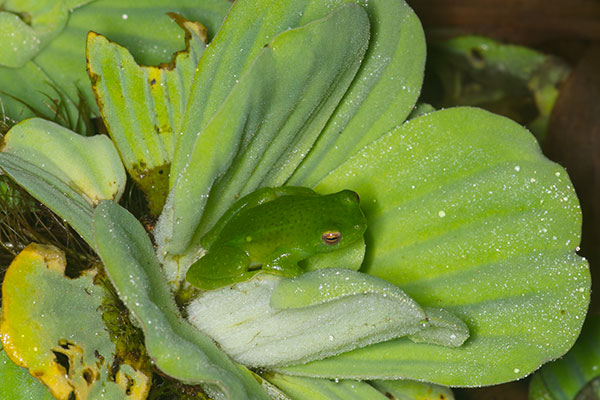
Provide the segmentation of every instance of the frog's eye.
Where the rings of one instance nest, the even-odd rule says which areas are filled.
[[[360,198],[358,193],[357,192],[353,192],[356,199],[357,203],[360,203]]]
[[[334,232],[326,232],[322,234],[322,241],[327,245],[334,245],[338,243],[341,239],[342,236],[340,232],[336,231]]]

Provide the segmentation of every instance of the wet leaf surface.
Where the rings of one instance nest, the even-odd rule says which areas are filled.
[[[64,274],[66,262],[62,253],[53,247],[31,244],[17,256],[7,271],[3,284],[3,308],[1,330],[4,350],[17,365],[27,367],[32,375],[44,383],[56,398],[66,400],[73,392],[77,398],[104,396],[116,396],[129,399],[144,399],[148,391],[151,379],[143,373],[124,363],[115,370],[113,365],[115,348],[103,323],[101,311],[103,289],[94,285],[92,272],[75,279],[69,279]]]

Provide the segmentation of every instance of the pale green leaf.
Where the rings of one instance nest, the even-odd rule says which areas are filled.
[[[369,34],[367,15],[361,7],[351,4],[339,8],[329,16],[300,28],[286,31],[275,38],[258,56],[250,69],[241,77],[228,98],[194,144],[193,153],[189,163],[179,174],[157,228],[157,237],[161,253],[179,254],[185,251],[195,231],[192,251],[199,246],[199,240],[237,198],[253,191],[265,175],[295,167],[300,160],[296,151],[302,152],[302,146],[310,146],[354,75],[364,52]],[[173,279],[172,272],[168,271],[169,279]],[[207,50],[203,60],[210,55]],[[202,224],[197,228],[202,216]]]
[[[420,23],[410,8],[401,0],[372,0],[368,2],[349,0],[340,3],[356,3],[362,6],[368,14],[372,33],[364,60],[350,88],[327,123],[325,139],[320,139],[314,156],[315,160],[307,164],[304,174],[313,173],[317,176],[340,163],[352,152],[402,122],[411,110],[418,96],[422,78],[425,54],[424,39]],[[250,67],[261,49],[274,37],[282,32],[324,17],[332,11],[332,2],[325,0],[308,0],[289,2],[274,2],[267,0],[249,0],[236,2],[215,39],[208,48],[196,74],[195,83],[183,128],[183,134],[178,143],[171,181],[173,186],[187,164],[196,140],[230,93],[236,82]],[[308,186],[309,176],[295,181]],[[327,45],[329,40],[325,39],[318,46]],[[326,150],[326,160],[322,159]]]
[[[65,220],[91,245],[93,241],[91,226],[93,208],[82,195],[52,175],[35,165],[11,154],[0,153],[0,168],[16,182],[37,199]]]
[[[0,66],[15,68],[21,67],[33,58],[56,36],[61,32],[68,20],[68,10],[64,0],[5,0],[0,11]]]
[[[451,385],[484,385],[513,380],[525,376],[546,362],[561,356],[571,347],[580,331],[589,300],[590,278],[586,261],[576,255],[581,226],[581,214],[575,193],[565,170],[544,158],[531,134],[514,122],[478,109],[456,108],[431,113],[411,120],[368,146],[330,174],[316,187],[317,191],[328,192],[349,188],[358,192],[369,226],[366,235],[367,250],[363,271],[394,283],[425,307],[442,307],[456,315],[467,324],[472,336],[459,348],[414,343],[401,339],[375,345],[324,360],[282,369],[286,373],[355,378],[411,378]]]
[[[103,136],[83,137],[56,124],[42,119],[29,119],[13,127],[5,137],[0,155],[0,168],[33,196],[69,223],[91,246],[94,242],[91,227],[91,219],[94,205],[104,199],[119,199],[124,189],[126,175],[118,155],[111,141]]]
[[[286,184],[313,187],[321,178],[363,147],[403,122],[412,110],[419,95],[423,79],[426,51],[424,35],[420,21],[409,6],[402,0],[389,0],[375,1],[371,0],[362,3],[368,12],[373,27],[369,50],[353,83],[323,131],[317,142],[299,168]]]
[[[189,325],[181,316],[155,257],[152,244],[141,224],[126,210],[111,201],[104,201],[94,211],[93,225],[97,251],[105,265],[106,270],[121,299],[132,313],[144,332],[147,352],[162,372],[187,384],[203,384],[207,391],[216,396],[224,395],[232,399],[267,399],[268,397],[250,373],[242,367],[234,364],[209,338]]]
[[[469,330],[464,322],[454,315],[443,309],[429,307],[425,307],[427,326],[422,330],[408,337],[416,343],[427,343],[455,347],[461,346],[469,337]]]
[[[302,282],[287,283],[287,279],[268,274],[261,274],[249,281],[204,293],[190,303],[187,309],[188,318],[192,324],[218,342],[221,348],[234,359],[246,365],[266,368],[305,362],[326,357],[356,348],[383,341],[412,334],[422,329],[425,314],[416,303],[391,284],[355,271],[327,269],[308,273],[299,278]],[[282,283],[287,286],[274,297],[274,308],[271,304],[272,295],[278,291],[277,286]],[[298,288],[307,292],[298,294],[299,302],[294,302],[294,291]],[[323,290],[313,287],[321,276],[323,283]],[[317,300],[310,299],[310,293],[316,293]]]
[[[112,142],[105,136],[99,135],[91,137],[85,137],[49,121],[33,117],[14,126],[5,136],[2,145],[2,153],[13,155],[42,169],[79,193],[92,205],[96,205],[103,200],[119,200],[125,188],[126,174],[118,154]]]
[[[365,251],[365,246],[364,237],[340,251],[335,251],[327,253],[316,254],[304,260],[301,260],[298,264],[307,271],[310,271],[327,268],[343,268],[353,270],[359,270],[363,262]]]
[[[397,287],[381,279],[365,274],[345,269],[335,269],[330,268],[309,272],[294,278],[281,280],[271,295],[270,304],[274,309],[292,309],[312,306],[351,296],[372,294],[392,299],[407,304],[413,303],[411,299]],[[424,318],[426,314],[422,314],[419,318]]]
[[[201,22],[208,30],[208,37],[213,38],[231,5],[228,0],[204,0],[200,3],[196,0],[150,0],[146,1],[98,0],[87,2],[73,0],[66,3],[71,10],[66,26],[34,59],[20,68],[0,67],[0,99],[8,116],[18,121],[36,114],[11,96],[25,101],[38,112],[51,119],[55,117],[56,105],[50,99],[60,99],[61,106],[66,108],[67,119],[61,120],[61,124],[75,129],[78,115],[77,105],[83,100],[93,113],[98,114],[86,70],[85,44],[88,31],[98,32],[128,48],[138,62],[144,65],[153,65],[163,62],[168,62],[174,52],[184,47],[183,36],[179,27],[166,14],[170,12],[181,14],[189,20]],[[30,0],[26,3],[37,3],[37,0]],[[51,4],[63,4],[50,0]],[[30,72],[24,74],[23,67]]]

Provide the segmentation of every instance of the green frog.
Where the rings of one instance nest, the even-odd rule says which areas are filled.
[[[330,252],[344,248],[361,239],[367,227],[366,219],[359,205],[359,196],[349,189],[326,195],[320,195],[308,188],[287,186],[275,188],[262,188],[240,199],[224,214],[210,231],[202,238],[201,244],[208,251],[203,257],[190,266],[186,276],[187,281],[194,286],[204,290],[211,290],[248,280],[261,271],[287,277],[294,277],[305,272],[297,263],[313,255]]]

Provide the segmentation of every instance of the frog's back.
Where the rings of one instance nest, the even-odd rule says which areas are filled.
[[[293,245],[300,237],[302,241],[315,230],[314,210],[320,208],[322,201],[322,196],[284,196],[274,200],[246,210],[242,210],[222,232],[220,236],[223,241],[233,245],[240,245],[252,242],[260,243],[264,246],[272,242],[274,246],[286,246]]]

